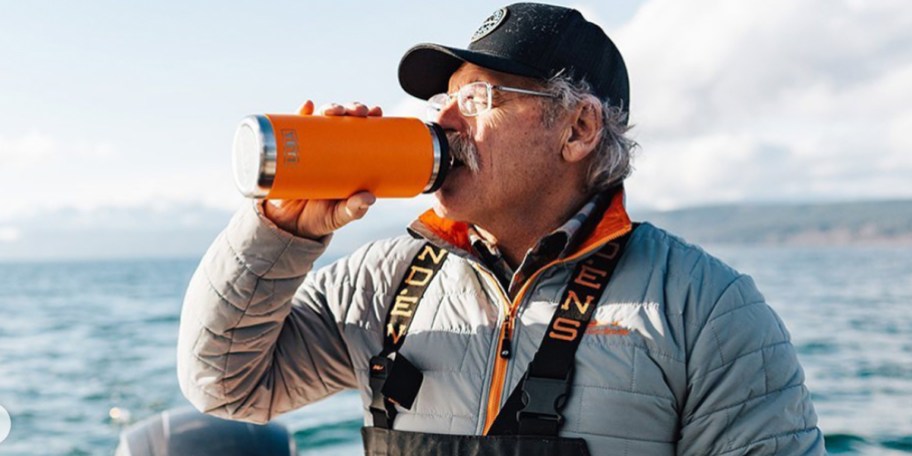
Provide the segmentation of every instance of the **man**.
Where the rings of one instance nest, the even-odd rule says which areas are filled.
[[[622,182],[629,173],[632,142],[625,138],[629,101],[627,73],[620,53],[600,28],[569,8],[517,3],[494,12],[475,33],[468,50],[421,44],[408,51],[400,64],[399,79],[406,92],[429,101],[439,124],[447,131],[455,166],[436,195],[437,204],[412,224],[408,236],[374,242],[330,266],[309,272],[334,230],[363,216],[375,198],[364,191],[343,201],[274,201],[242,209],[207,253],[189,287],[181,322],[178,371],[183,392],[200,409],[223,417],[261,422],[345,389],[359,389],[364,402],[366,451],[370,454],[628,454],[632,455],[781,454],[820,454],[824,452],[821,432],[787,331],[749,279],[701,251],[649,224],[632,224],[624,211]],[[380,109],[356,104],[322,108],[323,115],[380,115]],[[311,115],[314,106],[308,102],[301,113]]]

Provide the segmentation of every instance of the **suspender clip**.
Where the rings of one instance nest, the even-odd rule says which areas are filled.
[[[521,398],[524,407],[517,412],[518,431],[520,435],[551,435],[556,436],[559,429],[563,422],[563,418],[560,412],[565,405],[570,392],[572,369],[564,379],[555,379],[544,377],[533,377],[527,372],[523,380]]]
[[[373,419],[374,426],[386,429],[392,429],[392,421],[395,417],[396,411],[394,404],[388,402],[386,398],[382,395],[382,390],[387,381],[393,362],[389,357],[377,355],[371,358],[369,362],[369,384],[372,394],[372,398],[369,409]]]
[[[370,384],[372,392],[378,392],[388,402],[399,405],[406,409],[411,409],[423,380],[423,374],[401,353],[395,352],[389,355],[380,355],[370,358]]]

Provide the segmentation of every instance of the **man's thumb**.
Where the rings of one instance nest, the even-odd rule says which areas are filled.
[[[376,197],[368,192],[360,192],[350,197],[337,207],[337,211],[342,212],[337,214],[337,219],[343,225],[355,220],[361,219],[366,213],[371,205],[375,204]]]

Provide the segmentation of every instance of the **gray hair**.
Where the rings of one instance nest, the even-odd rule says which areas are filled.
[[[587,174],[586,189],[590,192],[600,192],[619,184],[632,173],[632,155],[639,144],[625,135],[632,127],[625,124],[628,115],[625,110],[600,99],[602,123],[601,137],[597,145]],[[543,90],[554,95],[553,99],[546,99],[542,122],[548,127],[553,126],[562,113],[577,106],[588,98],[595,97],[588,81],[576,81],[565,75],[559,74],[545,82]]]

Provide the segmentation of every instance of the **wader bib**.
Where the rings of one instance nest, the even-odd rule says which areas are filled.
[[[424,433],[393,430],[392,425],[397,413],[396,404],[410,410],[423,379],[421,372],[398,352],[403,343],[409,324],[427,287],[444,263],[447,252],[430,244],[423,246],[413,260],[397,290],[386,319],[383,350],[370,360],[370,386],[372,399],[369,409],[375,426],[361,428],[366,456],[447,455],[589,455],[588,448],[584,439],[557,437],[563,420],[560,412],[570,394],[575,353],[602,294],[623,252],[630,232],[618,239],[608,242],[586,260],[579,262],[554,314],[540,346],[522,379],[509,397],[485,435],[455,435]]]

